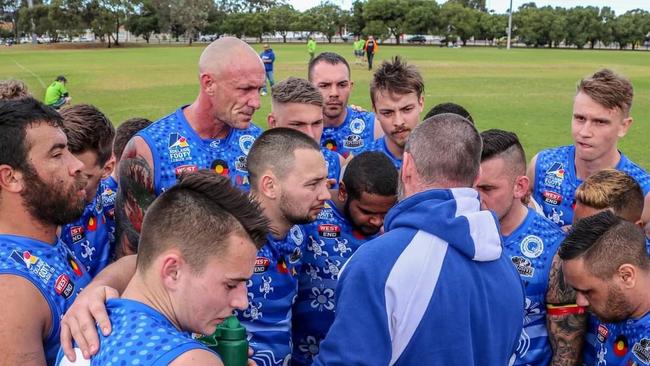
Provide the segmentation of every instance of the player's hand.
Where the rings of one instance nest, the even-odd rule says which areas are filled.
[[[110,335],[111,330],[111,326],[106,309],[105,302],[109,299],[119,297],[117,290],[107,286],[100,286],[87,289],[79,294],[72,305],[65,314],[61,321],[61,329],[60,338],[63,351],[66,357],[73,363],[76,358],[72,343],[73,339],[77,346],[82,352],[84,358],[88,359],[99,351],[99,337],[97,331],[96,324],[99,324],[104,336]]]
[[[367,112],[367,110],[360,106],[352,104],[350,104],[350,109],[351,107],[354,111],[361,112]]]
[[[250,357],[248,360],[247,366],[257,366],[257,363],[253,360]],[[250,346],[248,349],[248,356],[251,357],[253,356],[254,352],[252,348]]]

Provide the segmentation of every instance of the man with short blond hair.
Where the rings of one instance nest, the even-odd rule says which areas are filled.
[[[542,208],[545,215],[559,226],[571,225],[573,219],[573,203],[576,188],[591,175],[603,169],[612,168],[628,173],[637,181],[643,190],[645,197],[643,217],[644,221],[650,221],[650,175],[642,168],[626,157],[618,148],[618,141],[626,135],[633,121],[630,115],[633,98],[633,87],[629,80],[607,69],[602,69],[579,82],[573,104],[572,131],[573,145],[547,149],[540,152],[531,160],[527,174],[531,181],[532,196]]]

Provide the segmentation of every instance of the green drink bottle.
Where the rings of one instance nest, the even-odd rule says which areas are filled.
[[[225,366],[246,366],[248,362],[248,344],[246,330],[234,315],[225,319],[223,323],[217,326],[214,338],[216,341],[216,350]]]

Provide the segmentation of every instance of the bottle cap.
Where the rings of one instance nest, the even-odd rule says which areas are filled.
[[[218,336],[218,340],[241,340],[246,339],[246,330],[239,322],[235,316],[231,316],[226,318],[222,324],[218,325],[217,330]]]

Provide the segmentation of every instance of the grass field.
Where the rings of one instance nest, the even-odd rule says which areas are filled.
[[[529,158],[542,148],[570,143],[570,123],[572,99],[578,79],[602,67],[609,67],[629,77],[635,86],[635,99],[632,113],[636,121],[620,146],[622,150],[646,169],[650,169],[650,147],[646,145],[650,135],[650,52],[636,52],[514,49],[510,51],[493,49],[471,48],[451,49],[432,47],[382,46],[375,62],[400,54],[420,68],[426,83],[425,111],[437,103],[451,101],[464,105],[473,115],[480,129],[500,128],[514,131],[520,136]],[[56,50],[18,46],[0,49],[0,78],[18,78],[24,80],[37,97],[43,97],[45,87],[60,73],[69,79],[68,88],[75,103],[91,103],[103,110],[116,125],[128,118],[138,116],[156,119],[171,112],[180,105],[191,103],[197,95],[197,61],[203,46],[193,46],[77,50]],[[306,76],[307,53],[304,45],[277,45],[272,46],[276,54],[275,75],[277,81],[290,76]],[[368,89],[371,73],[360,66],[353,66],[352,77],[355,83],[351,103],[370,108]],[[343,54],[353,63],[351,45],[318,44],[317,52],[332,51]],[[259,125],[266,127],[266,116],[270,108],[270,97],[266,96],[254,119]]]

